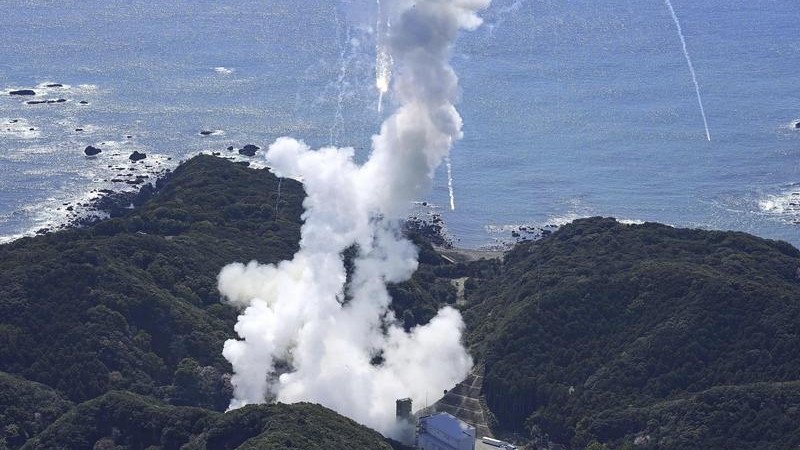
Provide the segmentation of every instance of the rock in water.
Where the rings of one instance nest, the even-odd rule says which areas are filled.
[[[25,89],[27,90],[20,90],[12,91],[8,94],[12,95],[31,96],[36,95],[35,91]]]
[[[200,135],[207,136],[213,134],[213,131],[203,130],[204,131],[200,131]]]
[[[59,88],[63,87],[63,84],[58,83],[55,83],[51,84],[47,84],[46,87],[51,88]]]
[[[136,162],[144,159],[148,156],[144,153],[141,153],[137,151],[134,151],[129,157],[130,160]]]
[[[98,148],[94,147],[90,145],[85,148],[84,153],[88,156],[94,156],[102,152],[102,150]]]
[[[796,129],[800,129],[800,120],[796,122],[795,121],[794,128]]]
[[[251,157],[255,156],[256,152],[261,148],[255,145],[249,144],[243,147],[243,148],[239,150],[239,154]]]

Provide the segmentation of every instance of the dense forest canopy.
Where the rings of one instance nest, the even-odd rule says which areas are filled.
[[[677,229],[659,224],[625,225],[604,217],[579,220],[540,240],[520,243],[501,260],[445,259],[414,226],[408,232],[420,250],[420,268],[410,281],[390,286],[395,316],[408,330],[431,319],[442,304],[454,305],[464,313],[471,353],[486,370],[482,389],[498,435],[510,433],[533,448],[793,448],[800,444],[800,252],[789,244],[761,239],[742,233]],[[221,355],[222,343],[232,336],[237,310],[221,302],[215,281],[220,268],[233,261],[275,262],[289,258],[297,250],[304,192],[301,183],[286,179],[280,182],[272,174],[209,156],[199,156],[180,165],[149,201],[116,217],[92,225],[19,240],[0,247],[0,449],[89,448],[101,449],[400,448],[374,432],[322,407],[311,404],[252,406],[223,415],[230,399],[230,367]],[[453,280],[466,280],[464,293],[455,289]]]
[[[519,244],[506,257],[498,276],[474,286],[466,316],[473,345],[486,363],[485,394],[500,426],[581,449],[593,442],[615,446],[635,442],[660,448],[728,448],[760,448],[796,446],[800,428],[795,426],[797,377],[800,372],[800,252],[786,243],[761,239],[742,233],[677,229],[659,224],[625,225],[610,219],[594,218],[574,221],[544,240]],[[701,417],[701,411],[730,411]]]
[[[190,448],[291,448],[343,448],[345,440],[360,448],[386,448],[380,435],[319,406],[307,405],[256,407],[235,414],[221,415],[230,400],[229,366],[220,353],[224,340],[232,337],[237,310],[221,303],[215,281],[220,268],[231,261],[277,262],[290,257],[297,248],[304,192],[300,183],[288,179],[282,180],[278,199],[278,179],[265,170],[253,170],[217,157],[197,156],[181,165],[150,201],[123,216],[87,227],[21,239],[0,248],[0,448],[57,448],[176,449],[191,442]]]

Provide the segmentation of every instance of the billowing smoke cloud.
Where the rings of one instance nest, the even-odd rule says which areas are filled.
[[[388,435],[395,435],[394,400],[409,396],[419,405],[465,378],[473,362],[461,343],[464,325],[458,311],[448,307],[441,309],[431,322],[406,333],[389,310],[391,300],[385,284],[409,279],[417,267],[417,249],[397,231],[411,203],[429,189],[433,174],[461,133],[462,121],[453,104],[458,94],[457,77],[448,62],[451,48],[460,29],[473,29],[482,23],[476,12],[488,7],[490,0],[383,0],[393,26],[387,40],[394,64],[392,94],[398,107],[373,138],[372,154],[362,166],[354,162],[354,149],[327,147],[315,151],[295,139],[281,138],[271,145],[266,156],[273,171],[280,176],[302,177],[307,195],[300,248],[292,260],[275,265],[231,264],[220,272],[218,287],[226,299],[243,310],[235,329],[241,339],[227,341],[222,354],[233,364],[235,394],[230,408],[273,400],[289,403],[300,401],[318,402]],[[341,252],[353,246],[358,250],[349,284]]]

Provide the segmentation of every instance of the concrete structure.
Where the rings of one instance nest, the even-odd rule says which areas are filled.
[[[406,444],[414,442],[415,434],[415,421],[412,412],[412,400],[409,398],[405,398],[396,400],[396,409],[397,439]]]
[[[436,413],[436,414],[420,417],[417,428],[417,450],[475,450],[476,438],[476,428],[462,421],[448,413]]]
[[[476,366],[466,379],[447,392],[444,396],[433,404],[419,411],[415,414],[418,418],[423,416],[430,415],[440,412],[446,412],[465,422],[474,425],[477,430],[477,436],[481,437],[485,436],[493,437],[486,420],[488,415],[483,398],[482,386],[483,382],[483,366]]]
[[[408,398],[396,400],[396,416],[397,420],[402,420],[411,422],[413,418],[412,413],[412,399]]]

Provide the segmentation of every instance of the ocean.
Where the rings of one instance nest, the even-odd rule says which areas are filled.
[[[712,140],[708,141],[694,86],[673,18],[664,1],[496,0],[485,14],[485,26],[462,36],[453,51],[453,64],[461,80],[464,137],[450,154],[455,210],[451,210],[446,167],[437,172],[425,211],[440,213],[457,245],[472,248],[496,244],[521,228],[563,224],[579,217],[602,215],[633,222],[656,221],[676,226],[743,231],[800,245],[800,130],[793,127],[800,118],[800,43],[800,8],[789,0],[705,1],[673,0],[697,78]],[[263,147],[285,134],[315,145],[353,146],[361,159],[369,152],[370,139],[393,106],[388,96],[379,110],[375,79],[375,2],[366,0],[173,1],[115,0],[5,0],[0,25],[0,223],[1,242],[70,221],[101,190],[134,189],[137,175],[146,181],[194,154],[207,151],[248,160],[227,148],[255,144]],[[104,151],[91,159],[83,152],[89,144]],[[149,155],[137,164],[127,158],[135,150]],[[36,96],[9,95],[18,89],[34,89]]]

